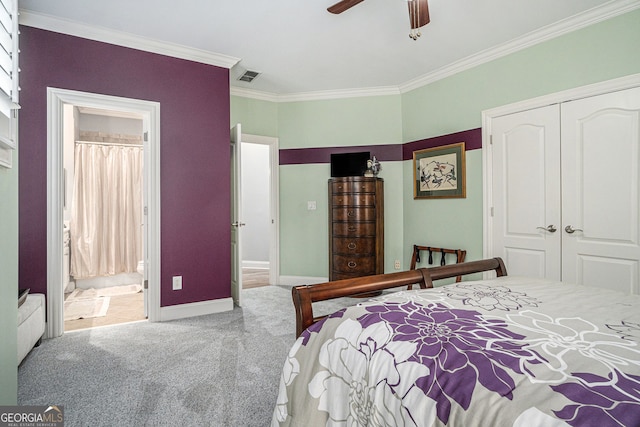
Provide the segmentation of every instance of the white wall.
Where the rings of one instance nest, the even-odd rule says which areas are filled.
[[[142,120],[135,118],[128,118],[94,114],[79,114],[78,128],[83,131],[97,131],[112,134],[143,135],[143,124]]]
[[[244,266],[268,266],[269,256],[270,204],[270,193],[269,146],[261,144],[247,143],[241,143],[242,221],[247,225],[242,228],[242,260]]]

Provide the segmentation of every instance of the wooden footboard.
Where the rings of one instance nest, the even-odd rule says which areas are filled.
[[[432,281],[442,279],[494,270],[498,277],[508,274],[501,258],[490,259],[414,270],[402,272],[361,277],[317,284],[296,286],[291,290],[296,313],[296,336],[300,335],[307,327],[327,316],[314,317],[312,303],[320,301],[350,296],[351,297],[398,287],[418,284],[422,289],[433,287]]]

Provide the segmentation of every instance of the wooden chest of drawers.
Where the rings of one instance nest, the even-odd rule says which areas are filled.
[[[361,177],[346,177],[329,179],[329,280],[335,280],[384,273],[384,207],[383,180],[379,178]]]

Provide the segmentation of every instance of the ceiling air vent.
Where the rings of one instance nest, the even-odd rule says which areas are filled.
[[[247,70],[247,71],[238,78],[238,80],[246,82],[251,82],[260,74],[259,72]]]

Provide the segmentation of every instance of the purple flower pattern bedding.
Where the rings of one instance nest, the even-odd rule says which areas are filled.
[[[599,289],[529,278],[503,277],[497,279],[457,283],[432,289],[397,292],[344,309],[313,325],[300,336],[289,353],[281,376],[280,389],[272,422],[273,426],[545,426],[640,426],[640,296],[631,296]]]

